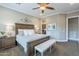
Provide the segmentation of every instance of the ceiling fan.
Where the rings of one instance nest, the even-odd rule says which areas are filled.
[[[49,3],[36,3],[40,6],[32,9],[33,10],[40,9],[42,13],[43,14],[45,10],[46,9],[55,10],[55,8],[51,7],[48,6]]]

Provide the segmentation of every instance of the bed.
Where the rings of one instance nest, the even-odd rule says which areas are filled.
[[[42,34],[38,34],[34,33],[34,29],[34,25],[30,24],[23,24],[17,23],[15,24],[16,28],[16,40],[20,47],[22,48],[26,55],[30,56],[34,55],[34,46],[35,46],[43,42],[47,41],[50,37],[48,35]],[[26,35],[29,33],[31,32],[32,34]],[[24,34],[20,31],[23,31],[25,34]],[[25,31],[26,32],[24,32],[24,31]],[[20,33],[19,34],[19,32],[20,32]],[[33,32],[33,33],[32,33],[32,32]],[[26,33],[27,33],[27,34],[26,34]]]

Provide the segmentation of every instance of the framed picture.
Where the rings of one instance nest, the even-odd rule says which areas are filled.
[[[56,30],[56,23],[52,23],[54,24],[48,24],[48,29],[51,30]]]
[[[56,23],[52,24],[52,29],[55,30],[56,30]]]

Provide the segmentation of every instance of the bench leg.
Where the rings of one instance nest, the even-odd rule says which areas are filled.
[[[50,54],[51,52],[51,46],[50,48]]]
[[[35,54],[36,57],[36,49],[34,54]]]

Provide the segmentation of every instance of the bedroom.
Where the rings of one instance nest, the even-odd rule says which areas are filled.
[[[26,46],[25,48],[23,43],[23,47],[21,47],[22,45],[23,41],[19,41],[22,43],[18,44],[17,35],[18,32],[26,30],[26,32],[27,32],[31,33],[28,35],[34,34],[40,34],[38,35],[33,36],[38,39],[41,37],[41,38],[42,40],[35,42],[30,43],[30,44],[28,42],[28,45],[33,46],[31,44],[34,43],[35,45],[35,46],[40,44],[46,41],[49,39],[49,35],[51,40],[52,39],[56,40],[55,48],[54,51],[52,47],[52,51],[50,54],[49,49],[46,51],[45,51],[44,55],[51,56],[71,56],[72,54],[72,56],[76,55],[74,56],[79,56],[79,50],[78,52],[79,47],[78,40],[79,42],[79,38],[76,39],[76,41],[74,37],[74,41],[73,39],[70,39],[67,37],[71,36],[75,37],[75,35],[76,34],[72,35],[71,32],[67,32],[69,31],[68,26],[69,28],[68,23],[69,19],[76,18],[76,16],[78,21],[79,17],[78,19],[79,15],[79,3],[72,4],[68,3],[50,3],[47,5],[56,9],[54,10],[50,10],[46,9],[44,12],[45,15],[41,15],[42,11],[40,9],[34,10],[31,9],[39,6],[39,4],[35,3],[0,3],[0,54],[1,56],[5,55],[6,57],[6,55],[11,56],[18,56],[20,55],[25,56]],[[29,48],[32,49],[33,49],[32,54],[33,52],[33,56],[35,53],[33,51],[35,50],[32,48],[34,47]],[[40,54],[38,50],[37,55],[38,57]],[[27,51],[31,51],[31,50],[28,49]],[[44,36],[43,35],[46,35],[48,36]],[[26,35],[28,34],[26,33],[25,33]],[[42,39],[42,35],[43,36],[43,37]],[[22,32],[21,34],[23,34]],[[38,42],[39,44],[37,44]],[[21,46],[19,46],[20,44]],[[24,50],[23,48],[24,46]],[[31,52],[27,52],[29,53]],[[34,32],[35,30],[35,33]],[[30,42],[30,39],[29,40]],[[73,51],[73,54],[72,53]]]

